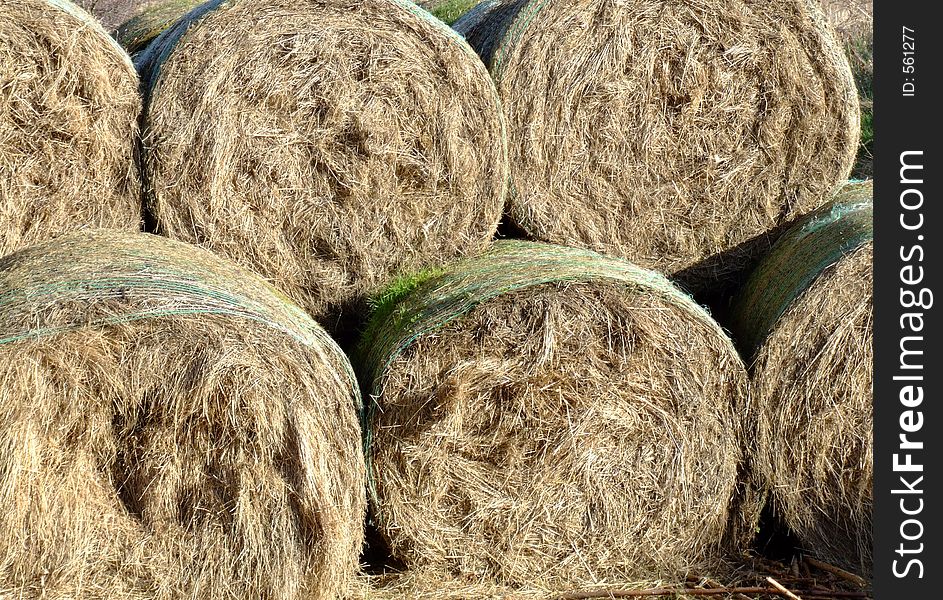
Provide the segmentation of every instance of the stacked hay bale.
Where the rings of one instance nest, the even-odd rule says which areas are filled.
[[[830,204],[787,232],[751,276],[734,309],[734,326],[740,342],[753,357],[753,411],[757,429],[753,460],[763,487],[769,490],[775,511],[801,541],[804,551],[866,575],[871,571],[871,521],[873,476],[872,341],[873,316],[872,235],[872,183],[847,185]]]
[[[69,231],[86,227],[139,228],[140,216],[140,183],[135,158],[140,108],[137,76],[129,58],[92,17],[67,0],[4,0],[0,5],[0,255]]]
[[[190,598],[287,599],[336,598],[357,568],[365,506],[364,464],[358,420],[359,395],[349,362],[318,324],[257,276],[198,249],[151,235],[96,232],[70,235],[0,258],[0,500],[0,590],[21,597],[82,598]]]
[[[509,218],[531,238],[597,250],[669,273],[688,270],[686,281],[693,289],[740,267],[753,250],[751,242],[772,228],[816,207],[850,173],[859,137],[859,108],[850,66],[814,0],[669,2],[653,0],[547,2],[543,0],[487,0],[463,16],[454,26],[481,55],[494,77],[507,116],[512,174]]]
[[[533,243],[503,241],[485,255],[399,282],[380,300],[362,343],[362,381],[371,394],[365,418],[369,488],[376,523],[395,557],[414,570],[502,584],[550,589],[603,581],[634,581],[677,576],[691,569],[716,570],[723,556],[752,536],[757,506],[738,482],[742,446],[740,418],[747,386],[746,372],[730,341],[707,314],[660,275],[592,252]]]
[[[502,209],[508,170],[503,121],[492,81],[470,48],[441,22],[407,0],[215,0],[198,7],[156,39],[137,59],[147,91],[145,146],[146,205],[162,234],[200,245],[247,265],[269,278],[334,331],[342,317],[354,314],[368,292],[389,282],[391,273],[482,251],[495,233]]]

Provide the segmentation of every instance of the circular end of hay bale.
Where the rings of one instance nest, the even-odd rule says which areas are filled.
[[[129,58],[93,17],[66,0],[6,0],[0,4],[0,118],[0,242],[0,255],[75,229],[89,227],[138,228],[140,220],[140,182],[135,159],[138,128],[137,121],[141,108],[137,76]]]
[[[358,419],[359,395],[349,362],[324,331],[259,277],[194,247],[151,235],[97,232],[71,235],[0,258],[0,469],[4,474],[0,492],[5,508],[0,517],[0,587],[31,597],[135,598],[210,597],[294,599],[337,598],[357,569],[366,499],[363,457]]]
[[[873,472],[872,342],[873,320],[873,265],[871,183],[846,186],[838,202],[825,208],[785,234],[751,278],[735,312],[743,331],[760,332],[755,339],[745,333],[743,340],[756,339],[752,393],[757,430],[753,460],[760,487],[769,491],[775,512],[797,536],[805,552],[867,576],[871,571]]]
[[[362,375],[372,391],[365,424],[369,486],[376,523],[396,557],[411,567],[510,585],[553,586],[605,580],[637,581],[716,567],[728,549],[742,543],[749,527],[731,536],[731,523],[742,519],[745,505],[738,482],[742,443],[738,413],[747,388],[746,372],[730,341],[702,309],[658,274],[587,251],[522,242],[500,242],[487,254],[400,284],[380,305],[363,341]]]
[[[392,273],[482,251],[496,231],[507,183],[507,162],[502,117],[491,79],[472,51],[457,35],[417,6],[403,0],[333,0],[320,2],[279,0],[268,2],[211,2],[196,9],[161,36],[138,59],[150,92],[146,115],[145,162],[150,191],[148,206],[162,233],[219,252],[263,274],[326,323],[333,324],[371,291],[389,282]]]
[[[593,249],[669,273],[682,270],[713,256],[728,252],[722,271],[734,270],[742,261],[736,250],[747,241],[816,207],[851,171],[859,135],[858,99],[848,62],[819,9],[808,0],[673,2],[650,0],[548,2],[541,0],[485,1],[454,24],[487,63],[496,81],[507,119],[512,173],[510,219],[533,239]]]

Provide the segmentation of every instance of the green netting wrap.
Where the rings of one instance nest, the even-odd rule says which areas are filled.
[[[508,32],[527,0],[519,0],[512,2],[505,0],[484,0],[468,11],[453,24],[453,28],[464,36],[469,36],[469,40],[477,50],[480,57],[496,78],[499,74],[495,67],[495,56],[499,51],[503,55],[505,46],[504,41]]]
[[[496,50],[491,62],[492,72],[495,77],[501,77],[506,57],[510,49],[519,42],[536,15],[547,5],[548,0],[537,0],[524,3],[519,3],[515,5],[516,12],[508,24],[507,34],[503,35],[500,44]]]
[[[210,0],[186,12],[171,24],[165,22],[157,26],[167,28],[149,42],[145,49],[136,55],[134,59],[134,64],[139,73],[146,102],[150,92],[155,88],[160,72],[160,67],[167,59],[178,42],[191,27],[197,24],[211,12],[232,5],[232,0]]]
[[[738,299],[733,311],[736,335],[743,350],[753,354],[794,300],[800,296],[825,269],[839,261],[842,257],[867,243],[873,239],[873,181],[847,183],[839,190],[830,204],[803,219],[781,237],[751,275]]]
[[[95,231],[71,234],[0,258],[0,344],[48,336],[84,327],[123,323],[172,315],[226,315],[258,322],[288,335],[305,345],[343,355],[336,344],[311,317],[258,275],[197,248],[157,236],[109,231]],[[106,309],[96,304],[103,300],[111,301]],[[85,310],[60,310],[66,307],[81,307]],[[115,300],[120,304],[121,310],[113,310]],[[348,371],[350,382],[355,381],[352,372]]]
[[[363,374],[373,396],[381,389],[383,372],[392,360],[417,338],[431,332],[460,317],[478,305],[502,294],[547,283],[577,281],[612,280],[659,294],[725,335],[722,330],[704,309],[659,273],[638,267],[626,261],[604,256],[591,251],[534,242],[503,240],[495,243],[490,251],[482,256],[455,263],[441,271],[431,270],[420,274],[411,282],[393,284],[403,290],[401,296],[387,295],[379,305],[368,326],[361,344],[362,363],[371,369]]]

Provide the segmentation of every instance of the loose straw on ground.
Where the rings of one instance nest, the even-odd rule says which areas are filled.
[[[739,549],[752,536],[758,507],[741,482],[741,412],[745,400],[746,372],[726,335],[702,309],[657,273],[587,251],[507,240],[483,256],[397,282],[380,300],[362,343],[363,386],[372,394],[366,419],[368,469],[374,519],[396,558],[411,568],[423,568],[470,580],[557,590],[599,581],[633,581],[717,569],[730,549]]]
[[[873,319],[872,230],[872,183],[847,184],[831,204],[789,230],[751,276],[734,307],[733,329],[744,351],[753,358],[753,417],[757,423],[754,464],[762,486],[769,490],[775,511],[798,537],[805,552],[867,577],[871,569],[871,523],[873,474],[872,341]]]

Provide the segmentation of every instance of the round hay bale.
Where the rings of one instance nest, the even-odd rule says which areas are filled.
[[[532,239],[586,248],[625,258],[645,267],[671,273],[704,263],[703,272],[686,283],[695,288],[738,268],[750,252],[751,239],[814,208],[851,172],[859,135],[859,106],[848,62],[814,0],[702,0],[694,3],[645,0],[547,2],[543,0],[490,0],[465,14],[454,26],[479,53],[495,78],[508,123],[512,180],[509,219]]]
[[[753,533],[757,509],[738,482],[741,459],[740,418],[747,386],[746,371],[728,338],[703,310],[660,275],[589,251],[505,240],[484,256],[399,282],[381,299],[362,343],[361,371],[372,398],[365,419],[369,491],[377,527],[396,557],[413,569],[434,570],[476,581],[544,588],[596,581],[634,581],[717,567],[726,552],[743,544]]]
[[[136,157],[137,121],[141,108],[137,76],[128,56],[90,15],[66,0],[4,0],[0,5],[0,255],[75,229],[90,227],[140,228],[141,192]]]
[[[301,600],[336,598],[357,569],[366,499],[363,455],[358,417],[359,395],[349,362],[321,328],[261,278],[194,247],[150,235],[94,232],[70,235],[0,258],[0,500],[0,589],[30,598],[147,599],[210,598]]]
[[[449,28],[407,0],[238,0],[209,2],[195,9],[154,41],[137,59],[147,88],[145,164],[148,187],[147,206],[161,233],[211,249],[263,274],[335,331],[341,316],[354,315],[368,293],[389,282],[392,273],[483,251],[497,229],[507,185],[508,168],[503,121],[492,81],[472,50]]]
[[[871,572],[872,456],[872,369],[873,287],[872,264],[872,183],[846,185],[833,203],[812,215],[785,234],[749,279],[734,308],[735,330],[746,351],[753,355],[753,409],[757,430],[752,460],[762,488],[769,491],[775,512],[797,536],[805,552],[864,574]]]

